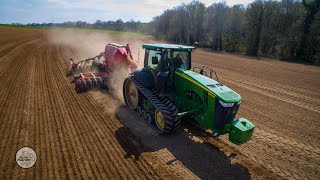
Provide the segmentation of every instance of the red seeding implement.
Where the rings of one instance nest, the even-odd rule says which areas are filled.
[[[137,62],[133,60],[132,52],[131,48],[129,44],[125,45],[111,43],[105,46],[105,51],[94,57],[83,60],[76,62],[70,58],[71,66],[66,76],[74,75],[75,79],[75,88],[78,93],[84,92],[92,88],[96,87],[107,88],[107,81],[109,77],[112,72],[118,69],[124,68],[128,69],[128,72],[132,72],[138,67]]]

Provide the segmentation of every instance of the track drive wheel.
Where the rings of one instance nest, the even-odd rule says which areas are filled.
[[[124,100],[127,106],[134,110],[137,108],[140,103],[141,99],[142,99],[141,94],[137,88],[133,81],[128,78],[126,79],[125,80],[123,86],[123,92]]]
[[[161,112],[157,109],[155,112],[155,122],[157,126],[160,131],[163,131],[165,127],[165,119]]]
[[[154,118],[155,123],[160,131],[163,133],[170,133],[174,131],[179,125],[180,124],[180,120],[177,116],[177,112],[176,108],[172,105],[172,107],[169,111],[169,108],[165,110],[156,109],[155,113]],[[169,106],[170,108],[170,105]]]

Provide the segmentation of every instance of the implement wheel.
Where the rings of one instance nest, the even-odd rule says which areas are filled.
[[[124,82],[123,86],[123,90],[124,100],[127,106],[134,110],[138,107],[139,103],[141,100],[141,95],[139,91],[133,81],[131,81],[128,77]]]

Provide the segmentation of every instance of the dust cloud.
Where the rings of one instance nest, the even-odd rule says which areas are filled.
[[[63,46],[71,55],[75,62],[89,58],[94,57],[104,51],[105,47],[108,43],[114,43],[126,45],[126,44],[130,44],[131,46],[133,58],[138,64],[138,68],[142,68],[143,66],[144,51],[142,48],[142,44],[155,42],[151,37],[145,36],[140,36],[128,34],[110,34],[103,32],[99,32],[87,30],[71,29],[55,29],[48,32],[47,38],[49,42],[56,45]],[[108,81],[108,89],[112,96],[119,100],[123,100],[122,93],[122,87],[124,79],[127,77],[130,71],[126,68],[119,67],[112,70],[111,76]],[[65,60],[69,63],[69,59]]]

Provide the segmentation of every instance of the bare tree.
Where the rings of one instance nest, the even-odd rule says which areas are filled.
[[[229,8],[224,1],[223,3],[215,3],[208,7],[206,17],[206,29],[208,32],[210,37],[211,45],[213,50],[222,51],[223,49],[223,36],[224,36],[227,23],[226,20],[228,15],[229,9]]]
[[[227,18],[227,23],[225,39],[225,50],[231,52],[239,52],[243,51],[242,48],[245,42],[244,41],[245,34],[244,32],[245,28],[244,30],[245,15],[244,17],[245,11],[245,7],[242,5],[234,5],[230,10],[230,11]]]
[[[264,1],[260,0],[258,0],[248,5],[248,8],[246,12],[246,24],[247,44],[247,54],[256,56],[258,52],[259,48],[261,34],[264,16],[265,10],[265,5]]]

